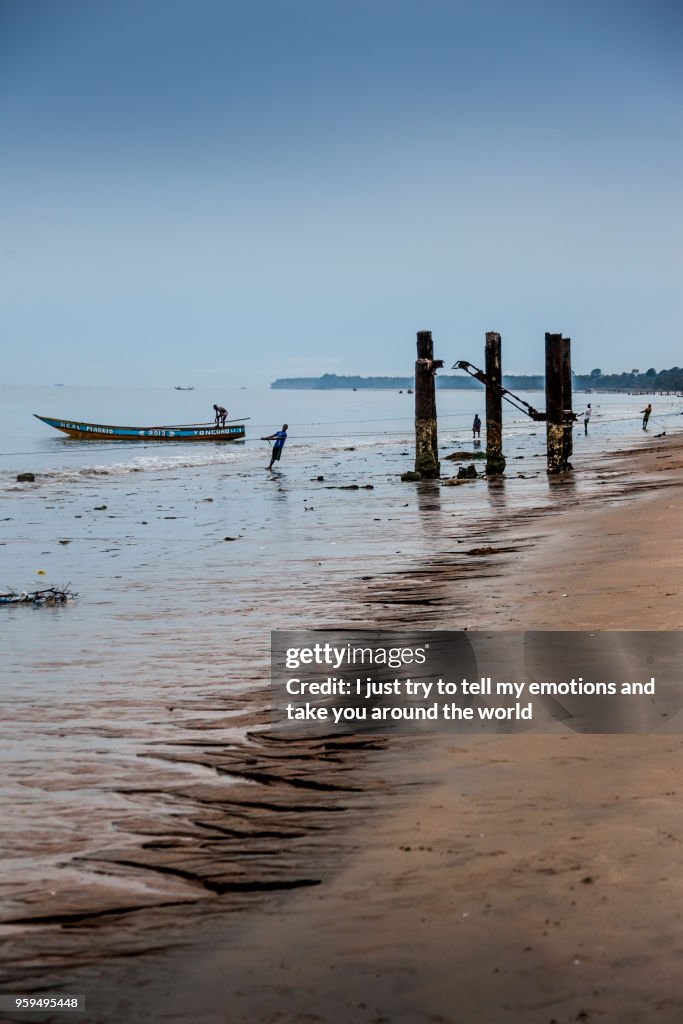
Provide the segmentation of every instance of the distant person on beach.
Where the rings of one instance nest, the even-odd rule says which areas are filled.
[[[588,432],[588,426],[592,413],[591,403],[590,402],[587,406],[583,416],[584,430],[586,436]]]
[[[287,436],[288,424],[283,424],[282,429],[273,434],[260,438],[263,440],[270,441],[274,441],[271,456],[271,460],[268,469],[272,469],[274,462],[280,460],[282,452]]]
[[[480,439],[481,421],[479,415],[475,414],[472,427],[473,439]]]
[[[228,413],[224,407],[214,404],[213,407],[215,414],[215,426],[217,427],[226,425],[226,421]]]
[[[643,416],[643,421],[642,426],[643,430],[647,430],[648,423],[652,410],[652,405],[648,404],[644,410],[642,410]]]

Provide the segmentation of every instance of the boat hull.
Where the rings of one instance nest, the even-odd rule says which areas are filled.
[[[34,414],[36,418],[71,438],[81,440],[133,441],[188,442],[199,442],[203,441],[224,442],[244,441],[245,437],[245,428],[243,422],[219,427],[204,424],[184,425],[168,425],[152,427],[138,427],[95,424],[41,416]]]

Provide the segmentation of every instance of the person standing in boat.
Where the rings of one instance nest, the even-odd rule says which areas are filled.
[[[271,454],[271,460],[268,469],[272,469],[274,462],[280,460],[282,452],[287,436],[288,424],[283,424],[282,429],[273,434],[260,438],[263,440],[270,441],[274,441]]]
[[[213,407],[215,414],[215,427],[225,426],[228,413],[224,407],[214,404]]]

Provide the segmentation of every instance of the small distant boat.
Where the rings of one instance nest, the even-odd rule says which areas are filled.
[[[192,391],[194,390],[194,386],[175,386],[175,390],[182,391]]]
[[[75,439],[84,440],[130,440],[147,441],[151,440],[176,442],[183,441],[240,441],[245,439],[245,431],[244,420],[234,420],[219,428],[211,423],[201,424],[167,425],[147,427],[119,426],[96,424],[45,417],[35,414],[33,415],[41,421]]]

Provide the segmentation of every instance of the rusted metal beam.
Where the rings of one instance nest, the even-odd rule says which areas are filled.
[[[502,399],[508,402],[517,410],[523,412],[535,421],[545,421],[546,417],[544,412],[540,412],[519,396],[489,379],[486,374],[471,363],[464,360],[458,360],[451,369],[461,369],[487,387],[492,387],[499,393]]]

